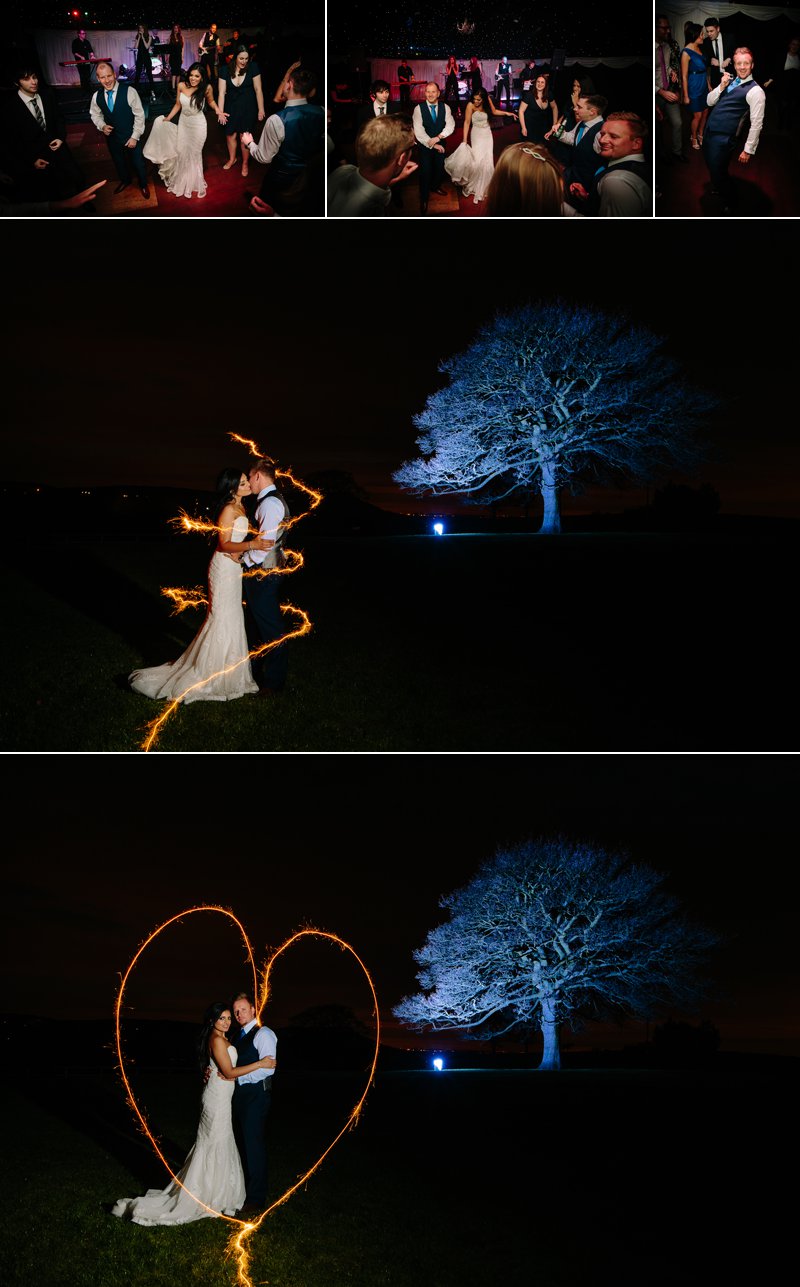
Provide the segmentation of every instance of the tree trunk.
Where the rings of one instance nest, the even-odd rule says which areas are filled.
[[[555,479],[555,470],[551,461],[543,461],[541,467],[541,491],[544,503],[544,512],[542,524],[540,528],[540,534],[560,534],[561,526],[558,495]]]
[[[542,1003],[542,1018],[541,1025],[544,1041],[543,1055],[539,1066],[539,1070],[557,1071],[561,1068],[558,1026],[555,1016],[555,1007],[550,999],[544,999]]]

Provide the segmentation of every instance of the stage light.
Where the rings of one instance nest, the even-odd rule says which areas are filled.
[[[438,522],[433,524],[433,529],[434,533],[438,536],[442,536],[444,532],[444,526],[442,522]]]
[[[433,1059],[432,1063],[434,1068],[437,1072],[441,1072],[444,1066],[444,1062],[441,1056]]]

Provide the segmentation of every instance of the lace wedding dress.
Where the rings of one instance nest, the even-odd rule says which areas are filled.
[[[154,699],[181,700],[186,704],[195,701],[228,701],[259,691],[251,673],[242,604],[242,570],[240,565],[220,552],[215,552],[209,566],[209,610],[203,625],[185,652],[174,662],[133,672],[128,679],[134,690]],[[244,541],[248,528],[247,516],[241,515],[234,520],[231,535],[232,541]]]
[[[217,1213],[231,1215],[245,1203],[245,1181],[232,1127],[232,1097],[236,1082],[220,1078],[212,1060],[209,1078],[203,1093],[201,1115],[195,1142],[178,1176],[184,1188],[174,1180],[163,1190],[150,1189],[143,1197],[117,1200],[111,1213],[141,1225],[174,1225],[209,1217]],[[230,1045],[228,1052],[233,1066],[237,1061],[237,1049]],[[191,1194],[207,1205],[200,1205]]]
[[[454,183],[463,188],[463,197],[473,196],[476,204],[483,200],[491,180],[494,169],[493,152],[493,138],[487,113],[480,111],[474,111],[471,119],[470,142],[460,144],[456,149],[445,161],[445,169]]]
[[[159,166],[159,175],[169,191],[175,195],[190,198],[196,192],[199,198],[205,196],[207,188],[203,173],[202,152],[207,136],[207,123],[202,107],[198,109],[191,98],[180,92],[181,109],[178,122],[168,121],[162,116],[156,118],[149,137],[143,148],[143,155]]]

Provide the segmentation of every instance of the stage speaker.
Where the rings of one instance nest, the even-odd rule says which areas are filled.
[[[554,49],[552,54],[550,68],[552,76],[563,69],[566,55],[566,50]]]

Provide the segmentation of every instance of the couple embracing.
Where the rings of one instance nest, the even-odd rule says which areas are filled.
[[[276,487],[275,463],[265,457],[257,460],[248,473],[229,467],[217,479],[217,544],[208,569],[208,611],[203,625],[182,656],[174,662],[133,672],[128,679],[134,690],[152,698],[183,702],[232,700],[250,694],[271,695],[284,687],[287,670],[287,652],[283,644],[271,649],[251,665],[242,606],[242,579],[254,634],[262,647],[280,638],[283,633],[277,577],[268,573],[283,564],[282,525],[289,516],[288,506]],[[255,518],[258,536],[249,536],[250,524],[244,508],[244,496],[257,495]]]
[[[270,1105],[272,1076],[275,1068],[277,1039],[271,1029],[259,1025],[251,996],[239,992],[231,1007],[218,1001],[208,1008],[198,1042],[199,1061],[205,1080],[200,1121],[195,1142],[175,1180],[163,1190],[149,1190],[143,1197],[117,1200],[111,1213],[142,1225],[174,1225],[221,1214],[248,1219],[264,1211],[267,1195],[267,1163],[265,1124]],[[228,1039],[233,1014],[241,1029],[235,1044]]]

